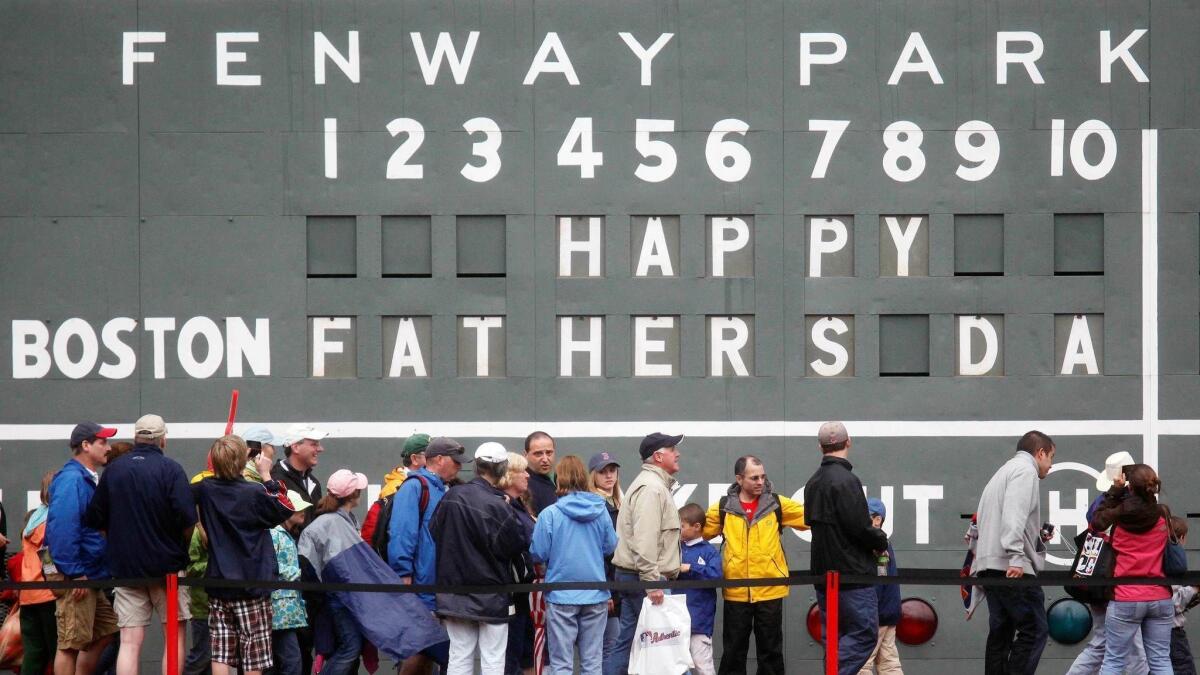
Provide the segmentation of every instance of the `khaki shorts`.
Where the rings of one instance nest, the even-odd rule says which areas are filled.
[[[88,589],[86,594],[82,599],[74,600],[72,591],[68,590],[64,596],[56,599],[57,649],[62,650],[84,650],[95,641],[118,632],[117,617],[112,606],[100,589]]]
[[[163,622],[166,623],[166,594],[164,585],[146,587],[117,587],[113,604],[120,628],[149,626],[153,613],[157,611]],[[191,619],[187,587],[180,586],[178,590],[178,620],[187,621]]]

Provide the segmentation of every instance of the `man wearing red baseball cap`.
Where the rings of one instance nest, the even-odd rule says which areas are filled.
[[[106,540],[99,530],[86,526],[82,516],[96,490],[99,468],[105,464],[108,448],[107,440],[117,433],[117,429],[83,421],[74,427],[70,437],[72,456],[56,474],[51,483],[45,540],[55,570],[47,569],[47,580],[65,579],[70,580],[104,579],[111,577],[106,560]],[[79,588],[68,592],[56,600],[57,648],[55,659],[55,672],[90,672],[104,649],[117,631],[117,618],[111,605],[100,589]]]

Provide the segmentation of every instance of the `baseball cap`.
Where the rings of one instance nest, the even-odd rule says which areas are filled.
[[[445,437],[435,437],[430,440],[425,450],[426,459],[431,459],[435,457],[444,455],[449,456],[455,459],[460,463],[471,460],[464,460],[463,456],[465,452],[464,448],[461,443],[451,438]]]
[[[822,446],[828,446],[837,444],[848,440],[848,433],[843,423],[836,421],[829,421],[821,425],[818,432],[818,443]]]
[[[154,414],[145,414],[136,421],[134,433],[135,439],[156,440],[166,435],[167,428],[164,421],[161,416]]]
[[[610,465],[620,466],[619,462],[607,451],[604,451],[593,454],[588,461],[588,468],[589,472],[593,472],[598,471]]]
[[[284,445],[284,439],[270,431],[266,426],[260,425],[255,425],[245,430],[241,435],[243,439],[248,442],[253,441],[278,447]]]
[[[867,500],[868,508],[868,512],[872,515],[878,515],[886,519],[887,512],[885,504],[881,499],[875,498],[871,498]]]
[[[105,427],[93,422],[81,422],[74,427],[70,437],[70,446],[75,447],[81,445],[83,441],[93,438],[112,438],[117,432],[117,428]]]
[[[1122,451],[1110,455],[1106,458],[1104,472],[1096,479],[1096,486],[1098,490],[1103,492],[1108,490],[1120,473],[1124,466],[1131,465],[1136,463],[1131,454],[1127,451]]]
[[[431,440],[429,434],[419,433],[414,433],[408,437],[405,441],[401,455],[405,460],[413,455],[425,452]]]
[[[644,437],[640,445],[639,452],[640,456],[644,460],[648,459],[657,450],[668,447],[676,447],[683,439],[684,435],[672,436],[658,432],[654,432]]]
[[[327,488],[328,492],[336,497],[345,497],[356,490],[366,489],[368,484],[368,480],[365,474],[353,472],[347,469],[339,469],[330,476],[327,482]]]
[[[310,439],[318,441],[328,437],[330,434],[326,431],[316,428],[310,424],[302,423],[291,425],[284,436],[284,445],[291,445],[305,439]]]
[[[478,447],[474,454],[474,459],[479,460],[495,464],[508,461],[508,453],[502,444],[495,442],[485,442]]]
[[[287,493],[288,499],[292,505],[294,511],[302,511],[309,508],[313,505],[305,499],[300,493],[294,490],[288,490]]]

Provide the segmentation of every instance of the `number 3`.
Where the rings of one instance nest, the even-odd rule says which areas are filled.
[[[469,163],[463,166],[460,173],[469,180],[479,183],[487,182],[494,178],[500,171],[502,164],[498,151],[502,142],[502,132],[494,120],[484,117],[476,117],[464,123],[463,128],[470,134],[481,133],[485,134],[484,140],[473,143],[472,150],[474,156],[482,158],[484,162],[480,167]]]

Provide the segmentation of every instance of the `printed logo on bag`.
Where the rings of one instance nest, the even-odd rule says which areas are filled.
[[[681,631],[677,629],[666,632],[660,632],[652,630],[643,631],[637,638],[643,647],[656,645],[660,643],[680,637]]]

